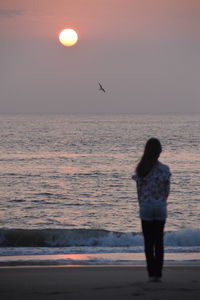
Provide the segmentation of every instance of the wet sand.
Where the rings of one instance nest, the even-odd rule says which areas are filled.
[[[127,266],[74,266],[72,267],[66,266],[54,267],[14,267],[0,268],[0,300],[24,299],[29,300],[35,299],[40,300],[48,299],[55,300],[67,299],[71,300],[76,299],[92,299],[96,300],[100,299],[104,300],[131,299],[163,300],[172,298],[178,300],[193,299],[191,300],[200,299],[200,266],[165,266],[162,283],[154,282],[149,282],[145,267]]]

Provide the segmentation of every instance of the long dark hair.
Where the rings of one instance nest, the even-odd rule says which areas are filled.
[[[151,170],[155,165],[157,162],[161,152],[162,152],[162,148],[161,144],[159,140],[155,138],[150,138],[147,142],[145,146],[144,152],[142,157],[136,168],[136,174],[140,177],[145,177]]]

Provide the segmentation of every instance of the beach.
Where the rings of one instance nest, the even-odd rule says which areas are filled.
[[[200,193],[199,176],[200,157],[199,150],[199,114],[178,115],[174,114],[143,115],[123,114],[115,115],[99,114],[85,115],[27,115],[1,115],[0,166],[0,300],[63,299],[146,299],[151,300],[170,299],[200,299],[200,259],[199,198]],[[170,195],[168,201],[168,217],[165,228],[164,242],[165,250],[165,263],[162,283],[149,283],[145,265],[144,244],[139,216],[136,186],[131,177],[144,145],[145,140],[153,136],[159,138],[163,144],[162,162],[170,167],[172,174]]]
[[[57,267],[49,266],[44,267],[39,266],[35,267],[5,267],[0,268],[0,280],[1,284],[0,291],[0,300],[26,299],[30,300],[35,299],[39,300],[48,299],[56,300],[67,299],[116,299],[142,299],[155,300],[161,299],[163,300],[172,298],[181,300],[190,299],[194,300],[200,298],[200,266],[165,266],[162,282],[148,282],[147,272],[144,266],[101,266],[61,266]]]

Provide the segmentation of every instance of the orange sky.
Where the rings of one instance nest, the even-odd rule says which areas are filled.
[[[138,36],[153,36],[165,34],[169,35],[174,33],[181,34],[197,34],[199,31],[200,19],[199,21],[200,7],[200,1],[196,0],[170,0],[166,1],[154,0],[77,0],[61,0],[57,1],[45,0],[2,0],[0,4],[1,27],[0,31],[1,35],[12,34],[18,36],[39,36],[50,37],[66,25],[75,27],[79,30],[82,37],[93,38],[103,37],[120,39],[120,35],[128,36],[130,34]]]
[[[2,95],[0,109],[7,111],[14,109],[16,103],[16,109],[23,106],[32,111],[45,110],[47,103],[50,110],[55,111],[59,106],[59,110],[72,112],[89,110],[96,111],[130,111],[147,112],[152,110],[165,111],[171,111],[171,105],[175,103],[174,110],[199,111],[199,84],[197,79],[200,75],[200,69],[198,64],[200,45],[199,35],[200,21],[200,1],[196,0],[59,0],[0,0],[0,37],[2,42],[0,48],[0,61],[3,71],[0,78]],[[71,27],[77,30],[79,37],[79,43],[70,50],[62,48],[58,42],[59,31],[65,27]],[[105,103],[100,104],[99,97],[94,87],[102,79],[105,85],[109,87],[110,93]],[[120,102],[116,103],[118,97],[125,99],[123,108]],[[68,99],[66,104],[65,90],[68,83]],[[54,105],[53,97],[57,97],[58,107]],[[132,98],[137,99],[136,103],[132,104]],[[76,100],[82,97],[86,100]],[[190,107],[187,101],[190,97]],[[93,86],[91,91],[90,82]]]

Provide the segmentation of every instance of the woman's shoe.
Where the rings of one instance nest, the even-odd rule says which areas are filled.
[[[154,282],[155,281],[155,277],[154,276],[150,276],[149,278],[149,282]]]
[[[154,282],[162,282],[161,276],[155,276],[154,278]]]
[[[150,276],[149,278],[149,282],[162,282],[161,277],[155,276]]]

